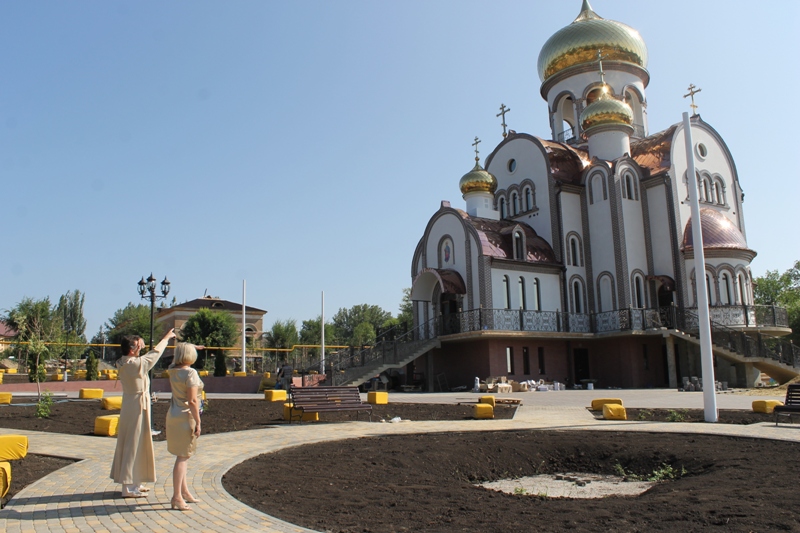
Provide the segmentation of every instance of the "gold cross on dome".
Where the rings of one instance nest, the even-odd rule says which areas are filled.
[[[683,96],[684,98],[691,97],[691,106],[693,115],[696,115],[697,105],[695,105],[694,95],[702,91],[702,89],[697,88],[692,83],[688,88],[689,93]]]
[[[479,160],[479,155],[478,144],[481,142],[477,136],[475,138],[475,142],[471,145],[475,147],[475,159],[477,163]]]
[[[606,56],[602,55],[602,51],[598,49],[597,53],[597,57],[599,65],[599,71],[601,79],[601,83],[605,86],[605,78],[604,80],[605,73],[603,69],[603,67],[602,60],[609,56]]]
[[[495,116],[498,117],[502,116],[503,138],[507,138],[507,130],[506,132],[507,125],[505,122],[505,116],[507,112],[510,112],[510,108],[506,108],[506,106],[505,105],[501,103],[500,109],[500,113],[499,113]]]

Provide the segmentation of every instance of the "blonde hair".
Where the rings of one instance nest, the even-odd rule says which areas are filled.
[[[197,361],[197,352],[195,346],[190,343],[179,342],[176,345],[174,352],[173,362],[171,366],[191,365]]]

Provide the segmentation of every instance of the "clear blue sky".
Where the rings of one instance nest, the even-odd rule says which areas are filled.
[[[427,222],[443,199],[463,207],[457,180],[473,166],[472,139],[480,136],[483,158],[502,139],[497,110],[502,102],[512,109],[507,118],[510,128],[548,138],[546,103],[540,98],[536,62],[543,42],[577,16],[582,0],[534,1],[187,1],[4,1],[0,3],[0,209],[4,229],[0,265],[0,309],[10,309],[25,296],[53,299],[73,288],[85,292],[89,337],[119,308],[139,300],[135,283],[144,275],[168,276],[179,302],[209,294],[240,302],[242,281],[247,278],[247,304],[268,310],[267,327],[276,319],[309,319],[319,314],[321,290],[326,293],[326,315],[359,303],[377,304],[396,315],[403,288],[410,286],[410,259]],[[797,101],[800,1],[592,0],[595,12],[639,29],[649,47],[651,82],[647,90],[650,131],[659,131],[680,120],[689,103],[681,97],[691,82],[700,87],[699,113],[724,137],[735,159],[743,189],[748,242],[759,254],[752,264],[755,275],[788,268],[800,257],[796,227],[800,187],[794,158],[800,114]]]

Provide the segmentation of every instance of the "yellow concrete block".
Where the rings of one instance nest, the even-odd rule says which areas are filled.
[[[4,383],[3,382],[4,374],[2,373],[0,373],[0,384]]]
[[[765,413],[769,414],[773,413],[775,407],[784,405],[783,401],[775,400],[756,400],[752,402],[752,408],[753,412]]]
[[[200,377],[208,377],[209,375],[209,371],[207,370],[202,370],[197,372]]]
[[[102,398],[101,401],[101,405],[103,410],[120,410],[122,405],[122,396],[112,396],[114,397]]]
[[[479,404],[486,404],[490,405],[493,407],[496,405],[495,398],[494,396],[481,396],[479,399]]]
[[[622,399],[617,398],[601,398],[592,400],[591,405],[591,410],[598,411],[602,410],[605,404],[612,404],[623,405]]]
[[[0,462],[0,498],[5,497],[9,490],[11,482],[11,466],[9,462]]]
[[[54,374],[49,376],[49,381],[63,381],[63,374],[59,373],[58,374]]]
[[[79,390],[79,399],[102,399],[104,393],[103,389],[83,388]]]
[[[271,372],[264,372],[263,374],[263,378],[271,378]]]
[[[16,369],[6,369],[6,372],[4,373],[11,374],[17,374],[18,372],[18,370]]]
[[[23,435],[15,435],[4,435],[0,436],[0,461],[12,461],[22,459],[27,455],[28,447],[28,437]]]
[[[475,419],[494,419],[494,407],[489,403],[478,403],[473,406],[473,415]]]
[[[226,376],[230,375],[231,374],[230,370],[226,370]]]
[[[280,401],[285,402],[287,399],[287,394],[285,390],[276,389],[278,390],[272,389],[274,390],[264,390],[264,399],[268,401]]]
[[[302,416],[302,421],[319,421],[319,414],[316,412],[304,412]],[[284,411],[284,420],[288,421],[291,420],[292,410],[293,403],[283,403]],[[294,413],[295,418],[298,418],[299,412]]]
[[[0,404],[10,404],[12,400],[12,393],[8,392],[0,392]]]
[[[201,399],[204,400],[206,399],[206,394],[204,390],[201,390]]]
[[[627,416],[625,408],[619,404],[607,403],[602,406],[603,415],[604,419],[609,420],[627,420]]]
[[[384,405],[388,404],[388,392],[382,391],[369,391],[368,394],[368,403],[375,405]]]
[[[115,414],[113,415],[108,415],[96,417],[95,421],[94,434],[102,436],[116,436],[119,422],[120,414]]]
[[[6,372],[6,369],[4,369],[0,368],[0,374],[2,374]]]
[[[245,377],[247,376],[247,372],[241,371],[236,371],[238,372],[234,372],[234,377]]]

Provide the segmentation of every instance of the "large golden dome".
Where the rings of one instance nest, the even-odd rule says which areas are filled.
[[[459,184],[462,194],[466,194],[472,192],[489,192],[493,194],[497,189],[498,183],[496,178],[490,173],[482,168],[476,160],[475,167],[461,178]]]
[[[591,128],[604,125],[619,125],[630,126],[633,122],[633,114],[632,110],[628,104],[611,96],[610,95],[606,86],[600,96],[583,110],[580,116],[580,121],[583,132],[588,133]]]
[[[648,56],[646,46],[639,32],[628,26],[619,22],[603,19],[592,10],[588,0],[584,0],[582,10],[578,17],[569,25],[556,32],[544,45],[538,58],[538,72],[542,82],[559,72],[577,65],[597,62],[599,49],[605,61],[618,61],[632,64],[646,69]]]

